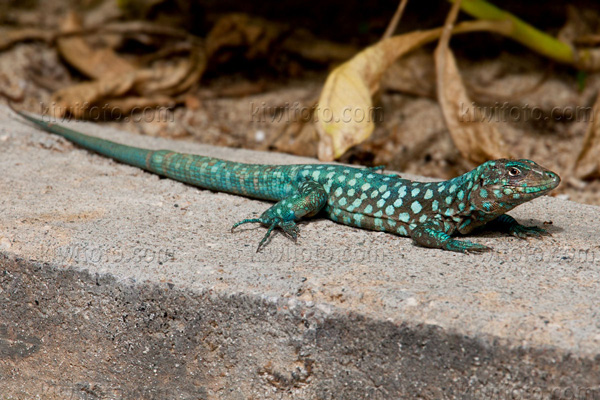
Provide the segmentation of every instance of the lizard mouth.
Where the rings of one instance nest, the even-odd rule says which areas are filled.
[[[560,179],[549,179],[551,180],[534,185],[520,186],[522,185],[508,185],[507,188],[513,189],[516,193],[527,194],[538,194],[541,192],[547,192],[557,187],[560,182]]]

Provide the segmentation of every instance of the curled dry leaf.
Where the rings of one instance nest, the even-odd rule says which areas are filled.
[[[166,97],[180,93],[190,88],[194,83],[198,81],[206,66],[204,54],[201,48],[194,48],[190,59],[181,61],[174,65],[166,65],[159,67],[135,70],[118,76],[110,74],[94,81],[82,83],[59,90],[53,94],[54,110],[55,117],[61,117],[69,113],[78,119],[86,115],[89,109],[102,101],[102,107],[118,104],[125,108],[120,109],[120,113],[127,113],[135,107],[135,102],[126,98],[118,101],[116,99],[128,94],[135,96],[149,97],[151,103],[159,99],[160,104],[172,102],[172,100],[167,101]]]
[[[508,152],[499,132],[493,124],[481,121],[483,120],[478,109],[468,96],[454,57],[449,47],[449,40],[452,32],[451,27],[461,2],[457,1],[453,6],[436,50],[434,56],[436,67],[438,101],[441,107],[448,130],[456,147],[464,158],[476,163],[481,163],[491,159],[508,157]]]
[[[315,123],[319,136],[318,156],[320,160],[329,161],[338,158],[351,147],[363,141],[371,135],[374,128],[372,103],[371,96],[378,90],[383,73],[401,56],[439,37],[442,31],[439,28],[425,31],[417,31],[385,39],[365,49],[330,73],[326,81],[315,111]],[[479,31],[492,31],[505,34],[510,27],[510,21],[468,21],[457,25],[454,31],[460,33]]]
[[[252,59],[262,55],[267,55],[269,51],[285,29],[284,24],[279,24],[250,16],[246,14],[236,13],[223,16],[216,23],[209,33],[206,39],[207,54],[212,57],[218,50],[229,47],[246,47],[245,55],[248,59]]]
[[[95,49],[90,47],[82,36],[60,36],[57,42],[57,47],[60,54],[69,64],[88,77],[95,79],[99,79],[110,75],[117,76],[132,72],[136,69],[135,66],[116,54],[112,49],[108,48]],[[70,13],[65,20],[61,27],[61,33],[77,32],[82,30],[82,26],[78,16],[74,13]]]
[[[424,31],[418,31],[385,39],[369,47],[338,67],[328,76],[315,111],[315,122],[320,138],[318,154],[319,159],[329,161],[339,157],[351,147],[363,141],[370,136],[374,128],[372,102],[371,97],[379,88],[382,75],[396,59],[409,52],[438,37],[439,29]]]
[[[576,161],[574,171],[576,177],[582,179],[600,178],[600,159],[598,156],[600,153],[600,96],[598,96],[592,109],[593,113],[583,142],[582,148]]]
[[[79,35],[66,35],[58,38],[58,47],[61,54],[70,64],[86,75],[95,80],[78,84],[56,91],[52,97],[55,106],[52,112],[56,118],[69,114],[79,119],[90,114],[92,108],[118,106],[120,114],[129,112],[138,105],[157,104],[163,105],[173,103],[169,96],[181,93],[188,89],[199,80],[206,66],[205,50],[199,46],[191,46],[189,59],[180,60],[175,63],[155,63],[152,68],[138,68],[120,56],[109,48],[93,48]],[[75,14],[71,14],[61,28],[64,33],[81,31],[81,25]]]
[[[54,36],[52,32],[45,30],[33,28],[18,28],[16,29],[4,29],[0,30],[0,50],[4,50],[18,43],[28,41],[38,41],[51,42]]]

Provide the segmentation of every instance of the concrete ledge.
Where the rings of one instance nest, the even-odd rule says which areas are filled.
[[[264,231],[254,226],[232,234],[228,230],[235,221],[263,211],[268,203],[192,188],[91,154],[18,121],[6,108],[0,108],[0,207],[0,392],[5,398],[194,399],[290,398],[349,399],[376,398],[600,398],[600,208],[543,197],[510,213],[524,223],[545,225],[555,236],[541,241],[522,241],[489,231],[473,236],[472,240],[495,247],[495,253],[469,256],[414,247],[409,239],[350,228],[323,219],[302,224],[298,246],[276,234],[262,254],[253,252]],[[71,123],[73,128],[124,143],[151,148],[167,148],[249,162],[280,163],[307,162],[294,157],[218,148],[135,136],[82,123]]]

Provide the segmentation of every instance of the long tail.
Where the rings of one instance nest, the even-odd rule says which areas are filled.
[[[147,169],[147,160],[153,151],[125,145],[99,138],[87,135],[53,123],[45,121],[43,119],[34,117],[15,109],[11,106],[15,113],[46,131],[61,136],[87,150],[93,151],[107,157],[109,157],[126,164],[138,167],[143,169]]]
[[[232,193],[245,196],[269,200],[279,200],[288,196],[293,190],[290,180],[296,166],[276,166],[238,163],[205,156],[180,153],[167,150],[151,150],[129,146],[84,134],[62,126],[51,123],[24,113],[15,109],[11,106],[14,112],[44,130],[63,137],[85,149],[116,160],[123,163],[137,167],[162,176],[203,188]]]

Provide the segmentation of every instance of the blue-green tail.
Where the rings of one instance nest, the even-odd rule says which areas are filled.
[[[121,144],[107,140],[87,135],[31,116],[20,111],[14,110],[17,114],[45,130],[60,136],[88,150],[93,151],[104,156],[112,158],[120,162],[148,170],[147,162],[153,151]]]
[[[87,150],[93,151],[101,155],[112,158],[120,162],[137,167],[162,176],[203,188],[232,193],[249,197],[271,200],[277,200],[287,197],[293,188],[290,182],[295,166],[274,166],[240,163],[204,156],[180,153],[167,150],[151,150],[129,146],[84,134],[62,126],[54,124],[13,109],[17,114],[48,132],[61,136]]]

